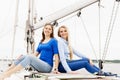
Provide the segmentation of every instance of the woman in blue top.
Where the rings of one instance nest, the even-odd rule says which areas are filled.
[[[58,30],[58,35],[60,38],[58,41],[58,46],[60,61],[59,68],[58,66],[58,71],[63,73],[67,72],[68,73],[78,73],[78,71],[75,71],[82,68],[84,68],[89,72],[95,74],[95,73],[99,75],[100,70],[100,69],[93,64],[91,60],[77,51],[73,48],[71,46],[69,42],[69,36],[67,27],[63,26],[61,26]],[[73,54],[77,55],[77,56],[81,58],[77,60],[72,60]],[[100,74],[102,75],[109,76],[109,73],[103,72],[101,73]]]
[[[34,55],[30,55],[22,56],[18,59],[17,59],[13,65],[6,71],[0,76],[0,80],[4,80],[5,78],[10,76],[11,74],[16,72],[17,71],[22,69],[29,65],[31,66],[36,70],[40,72],[48,73],[51,72],[51,71],[53,67],[53,56],[55,56],[55,68],[59,67],[57,66],[58,62],[57,64],[58,60],[58,48],[57,41],[54,37],[53,32],[53,26],[50,24],[45,24],[44,29],[43,27],[42,38],[36,50],[36,53]],[[37,57],[40,53],[40,57],[38,59]]]

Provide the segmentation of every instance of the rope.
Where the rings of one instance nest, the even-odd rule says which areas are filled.
[[[85,31],[89,41],[90,45],[95,56],[98,62],[98,59],[94,48],[90,37],[85,25],[83,20],[81,16],[80,17],[81,21]]]
[[[32,20],[34,19],[33,16],[34,2],[34,0],[29,0],[29,4],[28,13],[28,20],[26,22],[26,27],[25,31],[26,29],[26,34],[25,38],[27,43],[27,53],[29,54],[30,52],[30,54],[34,53],[34,49],[35,45],[33,35],[34,35],[33,24],[34,21]]]
[[[108,30],[105,44],[104,49],[103,55],[102,58],[104,61],[107,54],[108,49],[111,37],[114,25],[116,19],[119,6],[119,2],[116,9],[116,12],[115,9],[115,1],[114,3],[113,10],[112,11],[112,15],[110,21],[109,27]],[[114,12],[115,10],[115,14],[114,16]],[[113,23],[112,21],[113,19]]]

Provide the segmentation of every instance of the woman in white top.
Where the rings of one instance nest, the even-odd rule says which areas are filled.
[[[59,72],[66,73],[66,72],[69,73],[77,73],[79,72],[75,70],[78,70],[82,68],[84,68],[89,72],[93,74],[97,73],[98,75],[100,71],[100,69],[93,64],[91,60],[77,51],[73,48],[71,46],[69,42],[69,36],[67,27],[63,26],[61,26],[58,30],[58,35],[60,38],[58,41],[58,48],[59,52],[60,62],[58,69]],[[77,60],[72,60],[73,54],[77,55],[77,56],[81,58]],[[109,76],[109,74],[105,72],[102,72],[101,75]]]

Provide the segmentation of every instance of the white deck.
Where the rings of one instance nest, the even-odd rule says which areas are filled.
[[[27,78],[29,77],[24,78],[25,75],[29,75],[33,72],[24,71],[23,69],[23,71],[15,73],[16,74],[10,75],[12,76],[4,80],[120,80],[120,78],[112,77],[98,76],[90,74],[81,74],[83,73],[77,74],[72,74],[62,73],[58,74],[48,73],[41,73],[35,74],[41,77],[39,78]]]
[[[38,73],[44,76],[47,76],[47,79],[50,80],[55,80],[53,79],[58,80],[120,80],[120,78],[112,77],[98,76],[90,74],[89,75],[87,74],[69,74],[65,73],[55,74],[49,73],[51,74],[47,73]]]

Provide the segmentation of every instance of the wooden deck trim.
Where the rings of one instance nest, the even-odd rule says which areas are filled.
[[[38,79],[39,80],[39,79],[42,80],[118,80],[120,79],[116,79],[113,77],[100,76],[89,74],[91,75],[85,74],[86,75],[80,74],[74,74],[62,73],[58,74],[48,73],[36,73],[34,74],[42,77]],[[41,78],[42,78],[43,79],[41,79]],[[26,80],[26,79],[25,78],[25,80]],[[36,79],[35,78],[35,80],[36,80]]]

